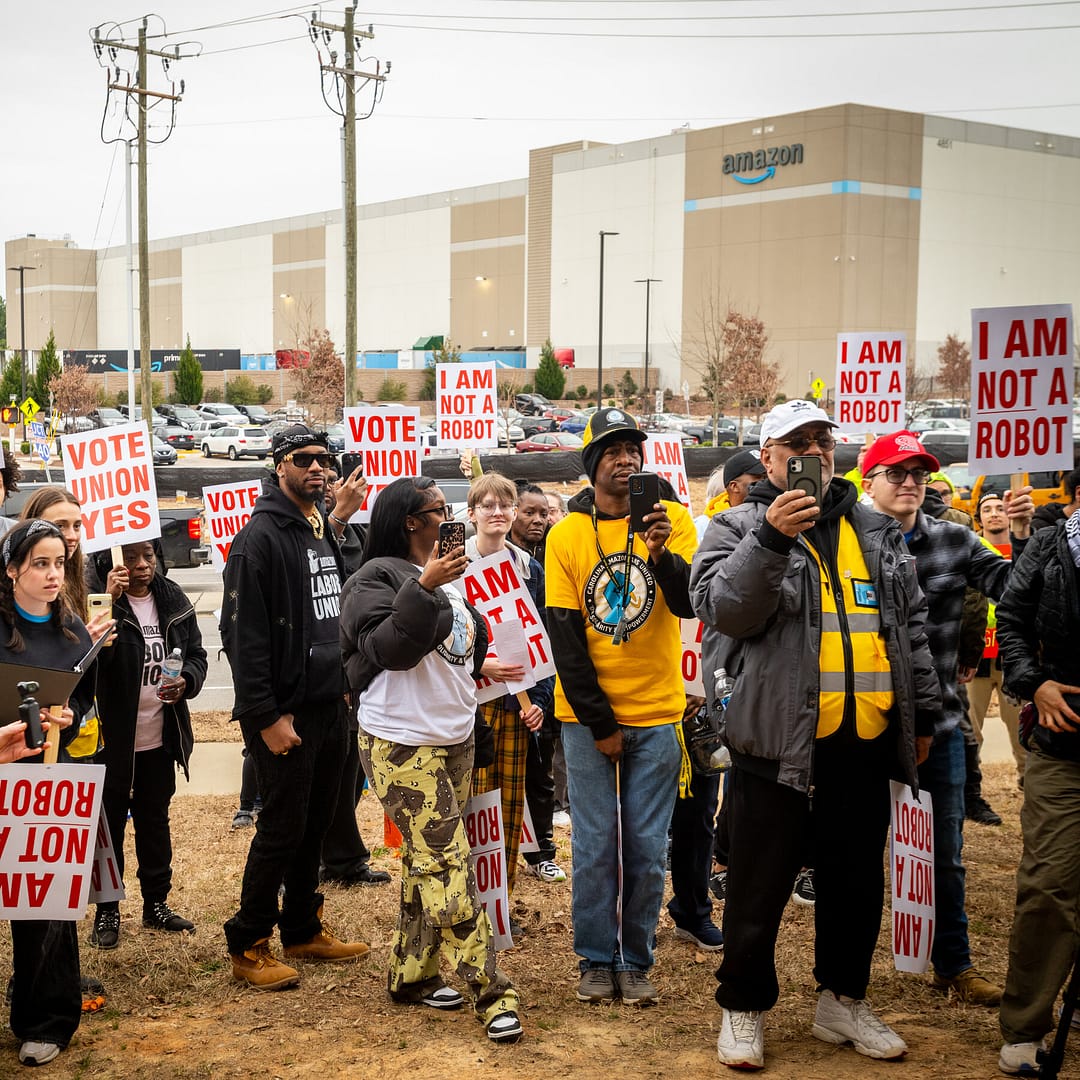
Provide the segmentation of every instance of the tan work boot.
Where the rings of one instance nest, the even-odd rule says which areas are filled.
[[[935,989],[946,992],[951,989],[958,1000],[977,1005],[995,1006],[1001,1003],[1002,990],[979,972],[976,968],[971,967],[950,978],[943,977],[935,973],[932,984]]]
[[[258,990],[278,990],[297,985],[300,980],[299,973],[293,968],[279,961],[270,951],[268,937],[255,942],[250,948],[239,954],[230,954],[234,978],[246,982]]]
[[[370,953],[370,947],[364,942],[342,942],[324,928],[307,942],[286,946],[283,951],[286,958],[293,959],[336,962],[357,959]]]

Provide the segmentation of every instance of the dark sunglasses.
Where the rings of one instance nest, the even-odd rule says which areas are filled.
[[[446,520],[453,520],[453,514],[452,507],[448,504],[444,504],[440,506],[435,506],[413,512],[413,516],[417,516],[422,514],[437,513],[441,515]]]
[[[286,455],[283,460],[290,462],[301,469],[309,469],[313,462],[317,462],[322,469],[329,469],[334,462],[333,456],[328,453],[293,452]]]

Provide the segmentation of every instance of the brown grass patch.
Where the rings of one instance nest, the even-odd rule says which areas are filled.
[[[71,1047],[49,1068],[48,1076],[109,1078],[284,1077],[480,1077],[496,1073],[522,1079],[715,1076],[719,1012],[712,998],[716,960],[672,938],[666,911],[661,917],[654,978],[665,997],[656,1009],[589,1008],[573,1000],[578,968],[572,949],[570,887],[519,877],[515,915],[530,931],[522,944],[499,959],[522,995],[526,1039],[514,1047],[494,1047],[467,1010],[449,1014],[391,1004],[385,993],[385,964],[397,907],[397,883],[377,888],[327,889],[327,919],[339,934],[369,941],[374,951],[364,961],[346,966],[305,964],[300,990],[260,995],[232,981],[220,925],[235,911],[250,832],[231,832],[232,797],[183,797],[173,800],[174,879],[171,905],[197,923],[197,933],[184,939],[143,930],[131,836],[128,832],[128,899],[122,906],[121,946],[106,954],[87,947],[90,917],[80,926],[83,968],[106,984],[108,1003],[103,1013],[87,1016]],[[955,1004],[929,989],[928,979],[893,971],[885,922],[870,991],[878,1008],[912,1048],[903,1066],[878,1063],[816,1041],[808,1034],[814,1006],[812,910],[788,906],[778,952],[782,997],[765,1024],[769,1076],[808,1078],[903,1076],[905,1080],[982,1079],[995,1075],[999,1037],[996,1011]],[[1003,981],[1020,843],[1020,795],[1013,786],[1011,765],[988,766],[987,795],[1006,820],[1000,829],[967,826],[968,903],[974,961],[989,977]],[[381,845],[382,817],[376,799],[365,795],[358,812],[363,832],[375,852],[374,862],[397,878],[397,859]],[[17,1074],[16,1044],[10,1038],[0,1049],[0,1076]],[[570,866],[569,832],[558,829],[561,861]],[[0,957],[10,963],[10,934],[1,930]]]

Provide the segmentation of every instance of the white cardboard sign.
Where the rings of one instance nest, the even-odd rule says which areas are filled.
[[[83,523],[81,546],[86,554],[116,546],[155,539],[161,535],[151,441],[144,423],[134,422],[107,428],[63,436],[65,484],[81,504]]]
[[[1073,367],[1073,312],[1069,304],[974,309],[972,313],[971,414],[969,461],[973,473],[1014,473],[1034,470],[1071,469],[1073,462],[1072,409]]]
[[[436,364],[437,444],[442,448],[468,447],[477,448],[498,447],[498,434],[496,424],[498,409],[496,378],[496,363],[492,362]]]
[[[917,801],[909,786],[891,780],[891,802],[890,871],[892,911],[892,946],[896,970],[922,974],[928,969],[934,934],[935,913],[934,898],[934,843],[932,802],[928,792],[922,790]]]
[[[344,410],[345,451],[362,453],[363,473],[368,485],[364,503],[351,519],[355,522],[369,522],[372,507],[380,491],[395,479],[421,475],[420,411],[418,407],[390,406],[385,408],[351,407]]]
[[[461,581],[461,589],[466,599],[484,616],[489,636],[489,651],[500,656],[501,627],[516,624],[523,631],[528,651],[527,681],[513,687],[515,691],[533,686],[541,679],[555,675],[555,669],[548,635],[519,571],[515,557],[507,549],[471,563]],[[484,678],[477,682],[477,701],[482,703],[500,698],[512,689],[505,684]]]
[[[705,697],[702,674],[701,645],[703,630],[703,625],[699,619],[680,618],[680,629],[682,652],[681,666],[686,694],[690,696]]]
[[[651,433],[642,445],[643,461],[643,470],[656,473],[666,479],[672,486],[679,501],[689,507],[690,503],[690,492],[685,465],[681,435],[671,433]]]
[[[100,904],[123,900],[126,895],[115,852],[104,811],[99,816],[96,840],[95,860],[91,875],[88,903]]]
[[[233,539],[250,518],[255,502],[262,493],[262,483],[257,479],[238,483],[208,486],[202,489],[204,510],[210,541],[212,567],[219,573],[223,573]]]
[[[535,836],[535,831],[527,798],[524,804],[521,835],[519,845],[519,851],[523,853],[540,852],[540,847]]]
[[[867,331],[837,334],[836,401],[835,418],[841,430],[852,434],[895,431],[906,426],[906,335],[901,332],[872,333]]]
[[[95,765],[11,765],[0,766],[0,918],[71,921],[81,919],[85,914],[93,870],[105,766]]]
[[[513,948],[513,943],[510,928],[510,920],[505,870],[505,852],[501,811],[501,791],[497,789],[478,795],[472,795],[466,805],[463,816],[466,833],[470,846],[470,854],[481,902],[492,924],[496,949]]]

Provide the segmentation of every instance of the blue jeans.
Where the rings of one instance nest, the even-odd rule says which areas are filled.
[[[964,811],[965,755],[963,731],[957,728],[933,745],[927,760],[918,769],[920,788],[930,794],[933,806],[935,871],[935,935],[931,953],[931,960],[935,971],[941,977],[950,978],[971,967],[965,900],[965,871],[962,860]]]
[[[581,971],[591,968],[647,971],[653,964],[652,946],[663,896],[667,832],[676,795],[681,752],[673,724],[647,728],[619,725],[623,736],[623,755],[619,764],[622,816],[622,949],[619,953],[617,909],[619,889],[616,765],[596,749],[591,731],[578,723],[565,723],[562,729],[570,801],[573,808],[573,900],[574,950],[581,958]]]

